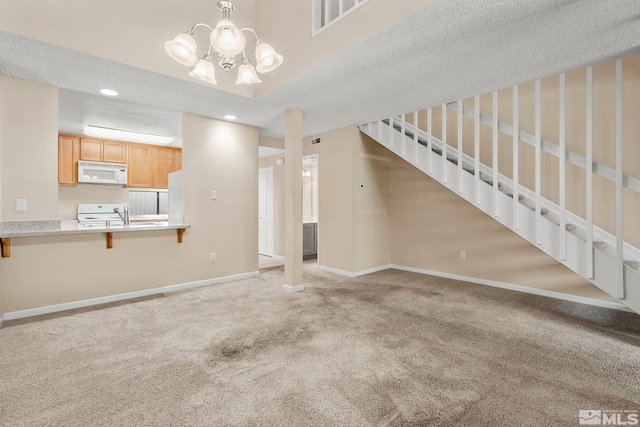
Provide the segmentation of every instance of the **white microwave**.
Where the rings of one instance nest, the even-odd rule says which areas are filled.
[[[101,162],[96,162],[78,161],[78,183],[85,183],[102,184],[113,185],[127,185],[127,165],[125,164]]]

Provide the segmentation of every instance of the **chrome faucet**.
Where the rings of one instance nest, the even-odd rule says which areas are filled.
[[[114,213],[117,213],[122,220],[125,226],[126,225],[130,225],[130,220],[128,207],[124,206],[122,213],[121,212],[119,208],[114,208]]]

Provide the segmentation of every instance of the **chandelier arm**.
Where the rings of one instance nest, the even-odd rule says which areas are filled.
[[[194,24],[189,32],[191,34],[193,34],[194,30],[198,27],[200,26],[204,26],[208,28],[208,29],[213,31],[214,28],[205,23],[198,23]]]
[[[253,33],[256,38],[258,43],[262,43],[262,41],[258,36],[257,34],[253,29],[249,28],[243,28],[239,31],[248,31],[252,33]]]

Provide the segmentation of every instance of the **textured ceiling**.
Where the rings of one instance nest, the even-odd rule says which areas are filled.
[[[441,0],[368,39],[345,50],[255,99],[248,98],[191,82],[0,31],[0,72],[10,76],[43,82],[65,88],[94,94],[102,87],[113,87],[120,91],[122,100],[177,112],[188,112],[218,118],[226,114],[235,114],[240,122],[260,127],[264,134],[280,135],[283,129],[282,114],[288,108],[295,107],[304,110],[304,134],[309,135],[351,124],[357,124],[498,89],[637,51],[640,43],[640,2],[636,0],[491,0]]]

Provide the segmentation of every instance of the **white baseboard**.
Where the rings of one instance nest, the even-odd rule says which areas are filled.
[[[148,296],[158,294],[206,286],[228,282],[246,279],[259,276],[259,271],[228,276],[186,283],[155,288],[127,293],[95,298],[60,304],[12,312],[8,312],[3,314],[2,318],[7,321],[68,310],[103,304]]]
[[[348,277],[353,277],[353,273],[351,272],[346,271],[333,268],[318,264],[318,269],[324,271]]]
[[[304,291],[305,288],[304,285],[300,285],[294,286],[283,284],[283,289],[284,291],[292,293]]]
[[[586,297],[577,296],[553,291],[506,283],[471,277],[416,268],[392,264],[391,268],[404,271],[418,273],[468,282],[510,290],[558,299],[594,306],[612,309],[629,312],[634,312],[621,303]]]
[[[277,255],[273,255],[271,256],[272,260],[281,262],[285,262],[285,258],[282,256]]]
[[[318,268],[321,270],[348,277],[352,278],[381,271],[388,269],[393,267],[389,264],[368,269],[354,272],[351,272],[321,265],[318,265]]]
[[[358,271],[353,273],[353,277],[356,277],[374,273],[386,270],[392,267],[391,266],[390,264],[389,264],[381,266],[375,267],[369,269],[363,270]]]

